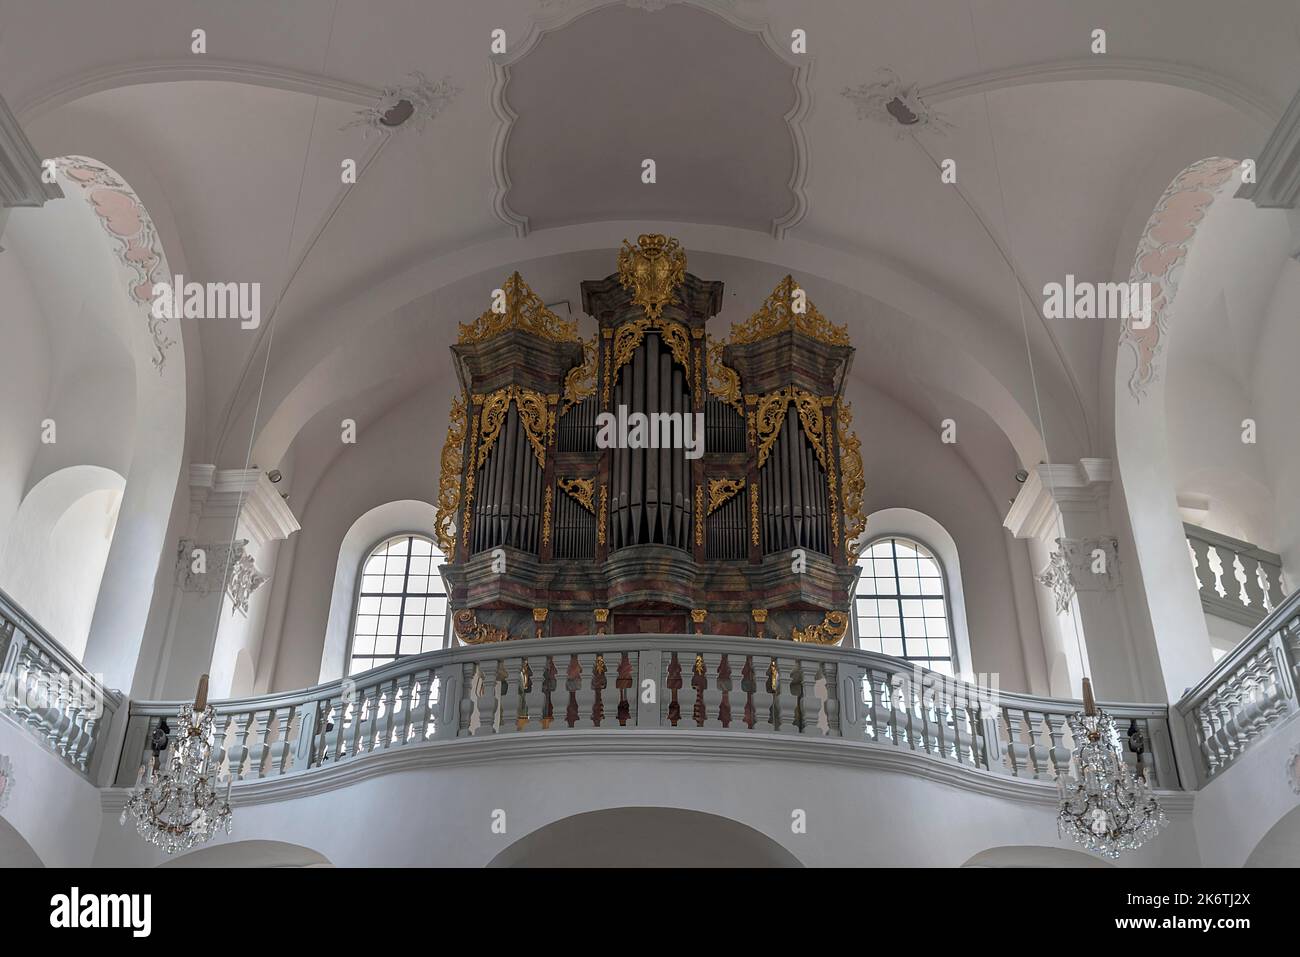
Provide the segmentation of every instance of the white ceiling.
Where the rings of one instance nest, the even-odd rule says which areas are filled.
[[[171,264],[196,280],[263,282],[263,314],[277,302],[274,343],[258,418],[259,452],[284,454],[317,413],[353,399],[374,413],[448,374],[445,347],[457,323],[476,315],[515,263],[545,300],[578,300],[577,281],[611,273],[619,239],[656,227],[684,238],[694,273],[728,282],[726,319],[744,318],[787,270],[795,272],[830,318],[849,324],[862,353],[854,367],[927,419],[956,402],[982,410],[1021,460],[1035,459],[1040,404],[1055,458],[1105,453],[1109,433],[1101,411],[1111,369],[1100,323],[1046,323],[1023,296],[1071,272],[1084,279],[1126,278],[1137,232],[1170,178],[1203,155],[1247,156],[1260,147],[1300,82],[1300,14],[1293,0],[1224,4],[1201,0],[924,0],[822,4],[751,0],[691,0],[657,12],[627,9],[621,0],[497,0],[431,4],[417,0],[252,0],[89,3],[3,0],[0,16],[0,89],[43,156],[77,153],[106,161],[135,186],[158,222]],[[271,324],[253,332],[214,323],[186,329],[186,349],[202,351],[198,459],[242,465]],[[383,88],[417,71],[453,82],[461,91],[423,131],[368,138],[346,123]],[[922,89],[952,128],[899,138],[887,126],[860,119],[842,89],[872,80],[886,66]],[[804,195],[803,218],[778,240],[772,228]],[[494,60],[487,49],[491,29],[505,29],[512,51]],[[783,55],[794,27],[808,31],[808,56]],[[340,162],[352,158],[364,172],[351,189],[340,183]],[[958,186],[941,183],[933,162],[956,159]],[[1089,54],[1090,30],[1107,28],[1109,54]],[[639,182],[643,157],[657,158],[659,184]],[[530,222],[524,238],[502,216],[504,206]],[[190,32],[207,30],[207,54],[190,53]]]

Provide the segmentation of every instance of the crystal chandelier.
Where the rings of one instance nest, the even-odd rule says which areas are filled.
[[[1073,774],[1058,774],[1059,804],[1058,833],[1067,834],[1086,848],[1113,859],[1118,858],[1123,851],[1138,849],[1168,822],[1141,767],[1141,749],[1139,745],[1139,769],[1136,775],[1122,757],[1113,717],[1096,707],[1089,678],[1083,678],[1084,710],[1070,715],[1068,722],[1075,745]],[[1129,735],[1142,736],[1133,728]]]
[[[168,749],[168,729],[164,719],[152,740],[153,755],[147,766],[141,766],[136,783],[123,808],[119,823],[125,825],[129,813],[135,820],[140,836],[169,853],[194,848],[210,840],[220,826],[231,833],[230,776],[226,776],[225,798],[220,797],[210,768],[215,709],[207,704],[208,675],[202,675],[193,704],[186,704],[180,708],[177,741]],[[159,753],[168,750],[169,754],[164,766]]]

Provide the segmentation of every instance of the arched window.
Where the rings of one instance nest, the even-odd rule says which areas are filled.
[[[364,671],[404,657],[442,648],[446,617],[446,595],[437,567],[444,557],[431,540],[417,535],[405,534],[386,540],[372,551],[363,564],[349,660],[348,674]]]
[[[926,668],[949,675],[953,675],[952,632],[943,569],[933,553],[923,544],[905,537],[891,536],[872,542],[861,555],[862,571],[855,596],[855,608],[860,648],[914,661]]]

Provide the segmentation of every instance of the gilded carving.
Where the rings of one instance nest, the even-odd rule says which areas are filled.
[[[480,420],[480,414],[477,407],[481,402],[481,397],[474,397],[473,402],[475,408],[471,411],[467,424],[470,436],[469,460],[471,464],[470,468],[466,470],[465,483],[465,494],[463,518],[459,535],[460,541],[470,542],[470,531],[472,516],[472,508],[477,468],[472,464],[476,462],[476,451],[479,434],[478,424]]]
[[[568,372],[564,381],[562,414],[583,400],[594,395],[598,368],[597,361],[597,340],[594,334],[591,339],[583,344],[584,361]]]
[[[454,614],[453,621],[453,630],[458,640],[463,644],[472,645],[512,640],[512,636],[503,629],[477,621],[475,610],[469,609],[461,609]]]
[[[608,511],[608,486],[603,483],[600,487],[599,506],[599,511],[597,515],[597,544],[603,546],[606,542],[606,530]]]
[[[456,545],[456,536],[453,530],[460,501],[464,460],[464,442],[468,429],[465,397],[462,393],[454,398],[449,416],[449,426],[440,459],[440,475],[435,524],[435,534],[440,548],[448,562],[454,560]]]
[[[846,346],[851,345],[846,327],[836,326],[823,316],[801,290],[791,276],[787,275],[767,298],[762,307],[743,323],[733,326],[728,341],[734,344],[745,344],[760,341],[787,330],[794,330],[828,344]],[[795,311],[801,301],[801,311]]]
[[[676,362],[689,372],[692,366],[691,357],[690,335],[686,326],[671,320],[642,318],[625,322],[616,330],[613,340],[613,357],[612,370],[607,378],[607,385],[631,358],[647,332],[652,329],[659,333],[669,347]]]
[[[459,340],[461,344],[485,341],[505,332],[518,329],[531,333],[539,337],[558,342],[581,342],[576,321],[563,319],[546,308],[543,302],[524,281],[518,272],[514,272],[502,286],[505,308],[503,312],[488,310],[472,323],[461,323]]]
[[[756,417],[758,452],[757,463],[760,468],[764,465],[783,425],[788,404],[795,403],[804,431],[811,443],[823,468],[827,467],[826,445],[824,440],[825,420],[820,397],[792,385],[761,396],[756,407]]]
[[[715,478],[709,480],[708,486],[709,500],[708,511],[710,515],[725,502],[744,489],[745,483],[744,478]]]
[[[821,622],[804,629],[792,628],[791,637],[796,642],[823,645],[832,645],[839,644],[843,639],[847,631],[849,619],[846,613],[839,611],[829,611]]]
[[[864,513],[864,501],[865,483],[860,441],[851,428],[852,416],[850,404],[842,399],[839,405],[839,423],[840,465],[842,474],[846,556],[851,559],[856,557],[861,547],[860,542],[855,548],[854,540],[858,538],[866,527],[866,517]],[[835,500],[832,488],[831,502]]]
[[[589,512],[595,513],[594,496],[594,480],[588,478],[560,479],[556,481],[560,490],[566,492]]]
[[[500,434],[510,402],[514,402],[539,466],[545,468],[545,448],[549,433],[549,417],[546,397],[540,393],[512,384],[482,397],[483,406],[480,429],[482,441],[475,464],[479,468],[485,463],[493,445]]]
[[[546,490],[544,504],[542,532],[542,544],[545,545],[549,544],[551,536],[551,524],[553,500],[553,488],[549,485]]]
[[[728,404],[744,417],[745,413],[741,398],[740,379],[738,373],[723,363],[723,345],[713,341],[710,335],[707,348],[708,384],[709,394]]]
[[[760,545],[758,486],[751,483],[750,488],[751,541],[754,546]]]
[[[675,305],[680,302],[673,289],[685,280],[686,256],[678,240],[659,234],[643,234],[638,236],[637,245],[633,246],[628,240],[624,241],[618,257],[618,277],[623,288],[633,290],[633,303],[642,307],[650,319],[658,319],[665,305]]]
[[[697,545],[703,545],[704,541],[704,487],[698,484],[695,489],[695,541]]]

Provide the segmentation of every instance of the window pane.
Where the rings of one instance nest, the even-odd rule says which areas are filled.
[[[432,541],[422,536],[400,535],[381,543],[363,563],[362,587],[355,614],[354,637],[349,673],[369,670],[402,656],[416,654],[441,647],[445,625],[446,602],[441,577],[435,571],[444,558]]]
[[[895,537],[876,540],[865,549],[859,561],[862,570],[856,589],[855,610],[859,644],[864,650],[911,658],[927,668],[949,675],[953,673],[951,658],[951,639],[942,570],[932,552],[922,544],[905,538]]]

